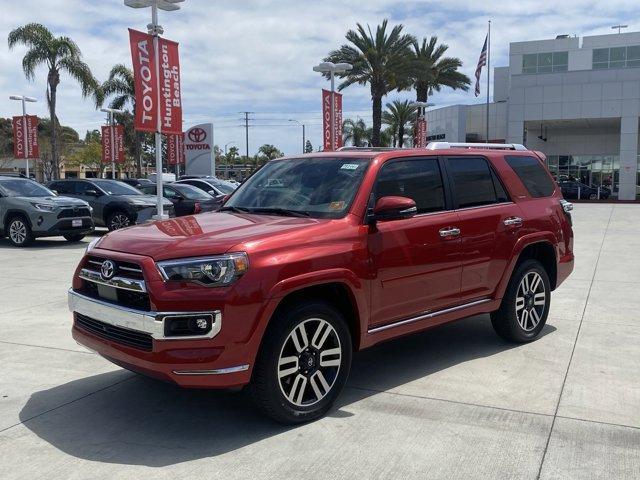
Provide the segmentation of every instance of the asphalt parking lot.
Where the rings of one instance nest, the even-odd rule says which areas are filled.
[[[550,316],[541,339],[531,344],[513,347],[495,336],[487,316],[479,316],[376,347],[356,355],[349,383],[335,410],[322,420],[294,428],[280,426],[259,415],[243,393],[181,390],[122,370],[76,344],[70,336],[70,317],[66,305],[66,291],[85,244],[71,245],[61,240],[38,240],[32,248],[16,249],[0,239],[0,479],[69,478],[243,478],[365,479],[370,478],[434,479],[507,478],[540,479],[640,478],[640,255],[640,205],[580,204],[574,211],[576,266],[572,277],[553,294]]]

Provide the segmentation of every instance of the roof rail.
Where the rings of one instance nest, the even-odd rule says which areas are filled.
[[[401,148],[395,147],[364,147],[348,146],[344,146],[339,148],[338,147],[337,151],[386,151],[401,150]]]
[[[430,150],[457,148],[467,148],[490,149],[506,149],[510,150],[527,151],[526,147],[520,144],[502,143],[461,143],[439,142],[430,142],[426,148]]]

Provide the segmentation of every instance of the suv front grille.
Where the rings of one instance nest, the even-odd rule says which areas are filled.
[[[75,323],[76,327],[101,338],[107,339],[119,344],[144,351],[152,351],[153,345],[153,341],[151,335],[147,333],[135,331],[105,323],[75,312]]]
[[[79,292],[92,298],[133,309],[147,311],[151,310],[150,300],[146,290],[142,268],[137,264],[129,262],[114,261],[117,269],[111,283],[102,279],[100,275],[102,263],[108,259],[95,256],[89,256],[81,273],[83,285]],[[135,282],[136,288],[127,288],[127,282]],[[118,285],[112,283],[118,279]]]
[[[58,219],[68,218],[83,217],[87,217],[91,216],[89,208],[82,207],[77,209],[73,208],[63,209],[57,216]]]

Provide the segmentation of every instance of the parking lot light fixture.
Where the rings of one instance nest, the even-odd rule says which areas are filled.
[[[180,9],[180,4],[185,0],[124,0],[124,4],[132,8],[151,8],[152,18],[151,23],[147,25],[149,34],[153,36],[153,45],[154,49],[157,98],[157,121],[155,137],[156,174],[157,200],[157,214],[155,218],[159,220],[167,219],[169,217],[164,215],[163,194],[163,178],[162,158],[161,135],[161,113],[160,106],[161,100],[160,83],[158,38],[160,34],[164,33],[163,29],[158,23],[158,9],[166,11],[174,11]]]
[[[109,126],[109,130],[111,150],[111,155],[112,179],[116,179],[115,168],[115,135],[114,126],[115,124],[113,115],[125,113],[124,110],[115,109],[109,108],[101,108],[100,112],[101,111],[107,113],[107,122]]]
[[[306,139],[306,134],[305,130],[306,126],[305,124],[295,119],[290,119],[287,121],[296,123],[302,127],[302,152],[304,155],[305,151]]]
[[[23,126],[23,141],[26,142],[27,134],[27,128],[26,107],[25,102],[37,102],[37,98],[21,95],[11,95],[9,98],[13,100],[21,101],[22,105],[23,116],[22,120]],[[29,159],[25,157],[25,173],[27,178],[30,178],[29,167]]]
[[[321,62],[321,63],[313,67],[313,71],[323,73],[329,74],[331,85],[331,99],[330,122],[330,143],[332,151],[336,149],[335,128],[334,122],[335,116],[334,75],[339,74],[349,71],[354,67],[351,64],[345,63]]]

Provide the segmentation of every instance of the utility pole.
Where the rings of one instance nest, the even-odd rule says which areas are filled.
[[[246,155],[247,163],[249,160],[249,119],[250,121],[249,115],[254,112],[245,111],[244,112],[240,112],[244,115],[245,133],[246,151]],[[256,161],[256,168],[257,166],[257,159]]]

